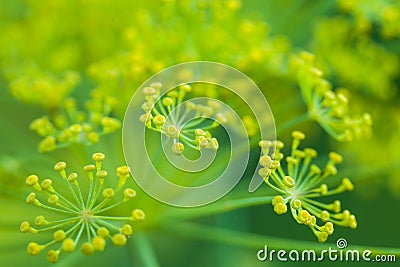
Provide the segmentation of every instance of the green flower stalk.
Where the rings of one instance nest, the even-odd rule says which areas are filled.
[[[259,162],[262,167],[259,171],[259,175],[263,178],[266,184],[278,193],[273,199],[272,203],[274,210],[277,214],[285,214],[290,209],[292,215],[296,222],[309,226],[309,227],[318,239],[319,242],[325,242],[334,230],[334,224],[341,226],[353,228],[357,227],[356,217],[347,210],[341,211],[341,202],[338,200],[328,204],[321,202],[317,199],[322,197],[335,195],[347,191],[351,191],[355,188],[349,178],[343,178],[342,183],[335,188],[329,189],[327,185],[324,181],[329,177],[337,174],[336,164],[342,163],[342,156],[334,152],[329,153],[329,160],[323,170],[311,162],[317,157],[317,153],[314,149],[306,148],[303,150],[298,149],[301,140],[305,139],[305,134],[299,131],[292,132],[293,139],[290,156],[285,156],[280,152],[284,145],[281,141],[261,141],[259,145],[262,149],[262,155]],[[284,158],[286,162],[286,169],[283,168],[280,163]],[[269,157],[270,150],[274,147],[276,148]],[[319,225],[317,220],[321,221],[324,225]]]
[[[332,85],[326,80],[322,78],[323,72],[315,66],[315,56],[307,52],[303,52],[297,57],[293,58],[293,66],[296,70],[298,77],[299,83],[303,98],[308,108],[308,116],[319,123],[324,130],[334,138],[340,141],[350,141],[354,139],[366,138],[372,136],[372,120],[370,113],[364,113],[361,115],[353,115],[350,110],[349,105],[349,99],[350,95],[348,91],[343,89],[332,90]]]
[[[173,140],[172,152],[177,155],[182,155],[186,146],[196,150],[207,149],[218,150],[219,146],[217,139],[212,137],[210,130],[217,128],[222,123],[226,123],[228,119],[224,113],[218,113],[222,107],[216,100],[209,100],[206,105],[196,104],[190,101],[183,102],[188,93],[190,93],[192,89],[191,85],[187,84],[180,85],[177,89],[171,90],[157,101],[160,95],[160,89],[162,85],[159,83],[155,83],[143,89],[146,102],[143,103],[142,108],[146,113],[141,116],[140,121],[144,123],[147,128],[161,133],[167,136]],[[171,112],[178,106],[182,104],[186,105],[184,111]],[[216,121],[208,122],[207,119],[217,112]],[[170,123],[167,122],[167,116],[171,116]]]
[[[39,152],[48,152],[60,147],[64,147],[74,143],[93,144],[98,142],[101,135],[112,133],[121,128],[121,122],[117,119],[112,117],[111,113],[116,103],[115,99],[111,97],[105,97],[95,96],[87,102],[87,108],[88,112],[79,111],[75,99],[71,98],[66,99],[63,104],[58,113],[50,118],[46,115],[32,121],[29,128],[44,139],[38,143],[38,148]]]
[[[27,176],[26,183],[37,192],[31,192],[26,198],[26,203],[60,214],[65,218],[58,220],[49,220],[41,215],[35,217],[35,228],[27,221],[22,222],[19,229],[23,233],[41,234],[43,232],[53,232],[53,239],[45,244],[39,244],[35,242],[30,242],[27,247],[27,252],[31,255],[37,255],[42,251],[51,247],[56,247],[47,251],[47,258],[49,262],[57,262],[61,252],[73,252],[81,243],[81,252],[85,255],[90,256],[96,251],[104,251],[108,239],[116,246],[124,246],[133,231],[132,227],[127,221],[141,221],[146,217],[142,209],[133,209],[131,216],[123,217],[107,216],[102,213],[136,197],[135,189],[123,187],[129,177],[130,171],[126,165],[117,168],[118,185],[114,188],[104,188],[104,181],[108,176],[108,172],[102,169],[102,162],[106,156],[101,153],[95,153],[92,157],[96,165],[87,165],[82,168],[90,182],[86,197],[83,196],[85,191],[81,189],[78,176],[75,172],[67,174],[65,162],[58,162],[53,169],[58,172],[71,193],[67,195],[56,190],[51,179],[45,179],[40,182],[38,176],[34,175]],[[47,204],[39,198],[47,198]]]

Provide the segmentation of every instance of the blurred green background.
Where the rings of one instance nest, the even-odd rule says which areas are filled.
[[[304,145],[316,148],[323,157],[331,150],[341,153],[345,160],[339,167],[339,173],[332,183],[346,176],[351,178],[356,188],[354,192],[342,194],[340,198],[344,206],[356,214],[358,223],[357,230],[336,227],[334,235],[327,241],[335,245],[336,239],[344,237],[350,245],[361,245],[365,247],[389,247],[398,253],[400,246],[399,210],[400,198],[400,67],[400,1],[379,0],[345,0],[217,1],[133,1],[75,0],[67,1],[1,0],[0,17],[0,75],[1,129],[0,180],[1,184],[0,249],[0,266],[47,266],[44,255],[32,257],[26,253],[26,245],[34,236],[23,235],[18,230],[20,222],[38,215],[38,210],[23,203],[28,191],[24,183],[25,177],[33,172],[46,176],[54,175],[50,167],[59,160],[65,160],[78,170],[92,152],[102,151],[109,156],[109,168],[124,164],[120,132],[102,137],[99,143],[85,148],[87,155],[76,154],[76,148],[63,148],[44,154],[37,153],[39,137],[29,130],[29,124],[35,118],[55,112],[67,95],[75,97],[81,108],[94,91],[116,96],[119,102],[113,115],[122,120],[126,106],[135,90],[153,73],[177,63],[195,60],[207,60],[219,62],[238,68],[254,80],[265,94],[274,114],[277,127],[307,111],[295,78],[288,70],[288,57],[305,49],[316,56],[317,64],[334,87],[344,87],[351,92],[352,113],[369,112],[374,122],[372,138],[344,142],[336,141],[315,122],[306,122],[296,126],[308,135]],[[296,223],[288,214],[277,216],[269,205],[256,206],[194,220],[196,224],[221,228],[227,232],[202,232],[195,228],[176,230],[160,227],[156,223],[160,210],[174,210],[143,195],[135,203],[146,211],[150,222],[139,227],[137,239],[146,238],[144,243],[133,241],[123,248],[109,247],[105,252],[86,257],[77,252],[70,255],[64,255],[57,266],[156,266],[155,257],[161,266],[265,266],[298,265],[298,263],[258,262],[256,256],[259,240],[250,234],[256,235],[273,247],[289,249],[293,246],[320,246],[307,228]],[[21,78],[31,80],[44,79],[50,83],[49,89],[38,90],[31,85],[17,86]],[[238,186],[226,198],[245,197],[250,177],[244,177]],[[79,82],[70,86],[63,83],[66,71],[72,71],[79,76]],[[289,141],[290,133],[288,129],[277,134],[279,139]],[[254,159],[249,169],[254,169],[257,163],[257,148],[254,148]],[[324,263],[327,267],[336,264],[360,265],[364,263]],[[270,193],[265,187],[254,194],[261,195]],[[382,263],[382,266],[396,266],[396,263]],[[306,263],[312,267],[318,263]],[[152,259],[142,255],[153,255]]]

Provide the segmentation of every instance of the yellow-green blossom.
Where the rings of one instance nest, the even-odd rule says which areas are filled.
[[[171,90],[157,101],[160,96],[161,83],[156,83],[142,89],[146,100],[141,106],[145,113],[140,117],[140,121],[144,123],[148,128],[161,133],[167,136],[173,140],[172,152],[177,155],[182,155],[186,146],[199,150],[206,148],[214,150],[218,150],[219,146],[217,139],[212,137],[210,131],[227,121],[227,117],[224,113],[220,112],[221,106],[218,102],[210,99],[206,105],[198,104],[189,101],[183,102],[192,89],[191,85],[187,84],[180,85],[177,89]],[[216,113],[216,120],[208,123],[208,119]],[[184,109],[180,108],[175,112],[172,111],[181,104],[186,106]],[[167,116],[171,116],[168,123]]]
[[[79,75],[73,71],[65,71],[60,75],[56,75],[42,70],[37,67],[25,67],[15,73],[11,70],[7,75],[10,80],[9,86],[11,94],[17,99],[23,102],[40,106],[50,110],[58,107],[79,82]]]
[[[372,119],[370,113],[364,113],[360,115],[353,115],[349,106],[349,101],[350,95],[348,91],[340,88],[333,90],[331,83],[324,79],[322,71],[315,66],[315,56],[307,52],[302,52],[299,56],[293,57],[292,61],[293,67],[298,76],[298,80],[302,95],[308,109],[308,113],[311,118],[319,123],[324,130],[334,138],[341,141],[350,141],[354,139],[370,137],[372,133]]]
[[[67,146],[72,143],[77,143],[92,144],[97,143],[102,135],[114,132],[121,128],[121,122],[112,116],[111,112],[116,104],[114,98],[110,97],[103,98],[95,96],[87,102],[87,112],[79,111],[75,99],[71,98],[65,100],[62,107],[57,114],[49,116],[43,116],[32,121],[29,128],[43,138],[38,145],[39,152],[48,152],[60,147]]]
[[[320,242],[325,242],[334,230],[334,224],[355,229],[357,225],[356,217],[347,210],[342,210],[340,201],[336,200],[331,203],[325,203],[315,199],[327,196],[335,195],[347,191],[351,191],[355,188],[349,178],[343,178],[341,184],[334,188],[330,189],[324,181],[329,177],[337,174],[336,165],[342,162],[342,156],[334,152],[329,153],[329,160],[323,169],[312,163],[313,159],[317,158],[317,151],[311,148],[299,149],[300,141],[305,138],[305,134],[299,131],[294,131],[292,134],[293,139],[290,156],[285,156],[280,152],[284,146],[283,142],[279,141],[261,141],[262,155],[259,162],[262,167],[259,171],[259,175],[264,179],[265,183],[278,193],[272,200],[273,209],[278,214],[285,214],[289,209],[293,217],[299,224],[308,225]],[[269,151],[274,147],[275,151]],[[286,165],[285,169],[282,165]]]
[[[370,31],[374,23],[379,27],[376,27],[381,36],[388,39],[396,38],[400,36],[400,4],[398,1],[388,0],[374,1],[376,0],[338,0],[338,6],[340,10],[345,12],[351,14],[359,27],[367,28]]]
[[[53,220],[42,215],[37,216],[34,221],[35,227],[28,221],[21,222],[20,229],[21,233],[41,234],[45,232],[53,233],[53,239],[43,245],[36,242],[30,242],[27,247],[27,252],[31,255],[38,255],[41,251],[49,249],[46,254],[49,262],[57,262],[61,252],[73,252],[78,246],[84,255],[89,256],[95,252],[104,250],[109,239],[115,246],[123,246],[133,231],[132,226],[127,222],[141,221],[146,217],[142,209],[133,209],[131,216],[121,217],[103,215],[105,212],[136,197],[135,189],[129,188],[123,188],[130,174],[130,170],[126,165],[116,168],[116,174],[119,182],[115,188],[105,188],[104,180],[110,178],[107,171],[101,168],[105,155],[101,153],[93,154],[94,165],[87,165],[82,167],[89,185],[88,189],[81,188],[81,179],[77,172],[67,173],[67,163],[59,162],[53,167],[59,174],[69,192],[67,195],[54,187],[52,179],[44,179],[40,181],[38,176],[32,174],[26,178],[26,184],[34,189],[26,198],[26,203],[51,211],[64,217],[63,219]]]

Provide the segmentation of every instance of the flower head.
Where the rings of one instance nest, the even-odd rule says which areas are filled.
[[[7,73],[10,80],[10,92],[15,98],[23,102],[41,106],[47,109],[53,109],[59,106],[68,94],[72,91],[79,81],[80,78],[77,72],[71,71],[66,71],[60,75],[55,75],[39,68],[35,66],[21,67],[21,71]]]
[[[33,120],[29,128],[44,139],[38,145],[39,152],[49,152],[59,147],[66,146],[72,143],[76,143],[93,144],[98,142],[101,135],[108,134],[114,132],[120,128],[121,124],[118,119],[111,117],[111,112],[115,104],[115,100],[111,97],[104,97],[94,96],[91,100],[87,102],[87,106],[88,112],[78,111],[76,100],[69,98],[63,102],[63,106],[58,113],[50,118],[46,116]]]
[[[336,165],[342,162],[342,156],[334,152],[329,153],[329,159],[325,167],[322,169],[315,164],[312,164],[312,160],[317,157],[317,153],[314,149],[308,148],[301,150],[299,148],[300,141],[305,138],[305,134],[299,131],[294,131],[292,134],[293,139],[290,156],[285,156],[280,152],[284,145],[281,141],[272,142],[268,141],[261,141],[262,155],[260,159],[260,164],[262,167],[259,171],[260,176],[264,179],[265,183],[278,193],[273,199],[272,203],[274,210],[277,214],[283,214],[290,210],[293,217],[299,224],[308,225],[320,242],[325,242],[329,235],[333,233],[333,224],[346,227],[357,228],[356,217],[347,210],[341,210],[341,203],[338,199],[329,204],[321,202],[315,199],[327,196],[335,195],[347,191],[351,191],[355,188],[349,178],[343,178],[341,184],[335,188],[331,189],[323,182],[329,177],[337,174]],[[268,155],[269,151],[273,146],[277,147],[271,156]],[[282,167],[281,162],[284,158],[286,162],[286,170]],[[324,224],[318,225],[319,221]]]
[[[160,89],[162,85],[159,83],[155,83],[143,89],[145,101],[142,106],[145,113],[140,117],[140,121],[144,123],[146,127],[152,130],[157,131],[173,140],[172,152],[177,155],[182,155],[186,146],[190,147],[197,150],[206,149],[218,150],[219,146],[217,139],[212,137],[210,130],[217,128],[221,123],[225,123],[227,119],[224,113],[220,111],[221,106],[217,101],[209,100],[206,105],[196,104],[190,101],[184,102],[185,98],[192,90],[192,86],[188,84],[181,85],[177,88],[170,91],[159,99],[160,95]],[[208,119],[215,114],[215,120],[210,122]],[[185,108],[178,108],[174,113],[173,110],[182,104]],[[171,120],[166,120],[169,115]]]
[[[26,184],[34,189],[37,193],[33,192],[26,197],[26,204],[32,204],[38,207],[58,213],[65,218],[58,220],[50,220],[41,215],[37,216],[34,221],[36,228],[27,221],[21,222],[20,231],[25,233],[39,234],[43,232],[52,232],[53,236],[52,240],[44,244],[33,242],[28,243],[27,252],[31,255],[37,255],[43,250],[53,247],[56,247],[47,251],[47,259],[51,262],[57,262],[61,252],[73,252],[78,246],[84,255],[90,255],[97,251],[103,251],[107,244],[106,240],[110,239],[115,246],[123,246],[133,231],[129,221],[142,221],[145,217],[144,211],[135,208],[130,216],[123,217],[107,216],[103,213],[135,197],[136,193],[134,189],[130,188],[123,189],[130,172],[128,166],[122,166],[117,168],[118,185],[114,188],[105,188],[104,180],[108,179],[108,172],[102,169],[102,162],[106,156],[101,153],[95,153],[92,157],[96,164],[82,167],[89,181],[89,187],[87,191],[81,188],[79,175],[75,173],[68,174],[66,170],[67,164],[63,162],[58,162],[53,169],[59,173],[70,194],[63,194],[54,187],[51,179],[45,179],[40,182],[38,176],[32,175],[27,177]]]
[[[332,85],[326,80],[322,78],[323,72],[315,66],[315,60],[313,55],[307,52],[303,52],[293,60],[294,66],[297,72],[299,83],[303,97],[307,105],[310,117],[318,122],[326,132],[330,134],[335,139],[343,141],[350,141],[358,138],[369,137],[372,133],[372,120],[369,113],[365,113],[361,115],[352,115],[349,108],[349,101],[350,95],[348,91],[343,89],[332,90]]]

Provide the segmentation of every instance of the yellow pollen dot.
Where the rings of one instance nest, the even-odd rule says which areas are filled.
[[[65,169],[67,165],[66,164],[65,162],[59,162],[54,166],[54,170],[57,171],[61,171]]]
[[[30,242],[27,247],[27,250],[28,254],[35,256],[39,254],[44,248],[44,246],[42,246],[35,242]]]
[[[104,251],[105,245],[106,247],[106,242],[104,238],[99,236],[97,236],[93,238],[92,242],[94,250],[99,251]]]
[[[145,219],[145,212],[144,214],[143,210],[139,209],[136,209],[132,211],[131,220],[134,221],[140,221]]]
[[[58,230],[54,233],[53,237],[55,241],[59,242],[63,241],[66,237],[66,233],[62,230]]]
[[[90,243],[86,242],[82,245],[81,249],[82,253],[87,256],[89,256],[93,254],[94,252],[94,246]]]
[[[35,175],[31,175],[26,178],[26,183],[28,186],[32,186],[38,183],[38,176]]]
[[[55,263],[57,262],[59,258],[59,253],[61,252],[53,250],[49,250],[47,254],[47,260],[51,263]]]
[[[288,176],[285,176],[283,179],[284,184],[288,187],[290,188],[294,187],[295,183],[295,182],[292,177]]]
[[[109,235],[109,231],[108,229],[104,227],[100,227],[97,231],[98,236],[105,238],[107,238]]]
[[[73,239],[72,238],[68,238],[63,241],[63,250],[67,252],[71,252],[74,251],[75,247],[75,244]]]
[[[103,161],[105,159],[105,155],[102,153],[95,153],[92,155],[92,159],[97,162]]]
[[[125,235],[117,233],[118,234],[116,234],[112,237],[112,241],[114,245],[119,246],[124,246],[126,243],[127,239]]]
[[[123,225],[121,229],[120,228],[121,233],[127,236],[130,236],[131,235],[133,231],[131,225],[127,224],[126,224],[124,225]]]

